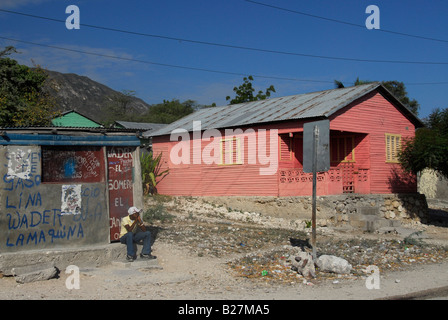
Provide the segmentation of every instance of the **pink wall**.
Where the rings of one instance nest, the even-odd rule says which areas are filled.
[[[225,165],[215,163],[207,165],[202,159],[201,163],[194,163],[193,152],[190,152],[189,164],[175,164],[169,156],[173,147],[178,145],[178,141],[171,141],[169,136],[153,137],[153,149],[155,154],[163,152],[163,166],[170,169],[170,173],[158,185],[158,193],[172,195],[214,196],[227,195],[253,195],[268,196],[311,195],[312,184],[309,174],[304,174],[301,170],[301,138],[304,123],[297,120],[273,124],[253,126],[254,135],[235,135],[239,140],[242,151],[240,160],[241,164]],[[416,184],[415,177],[401,172],[399,164],[386,163],[385,133],[400,134],[403,142],[406,138],[414,137],[415,127],[407,117],[378,92],[374,91],[339,111],[330,117],[330,137],[349,135],[354,136],[354,163],[332,163],[331,171],[318,175],[318,195],[341,194],[346,165],[350,166],[356,193],[387,193],[416,192]],[[258,129],[267,129],[267,150],[270,150],[270,129],[277,129],[279,134],[293,133],[294,148],[291,160],[287,161],[277,158],[268,165],[256,157],[260,136],[265,133]],[[211,151],[210,141],[202,141],[200,146],[190,132],[190,151],[201,150],[197,154],[204,155],[204,149],[208,147],[206,154],[219,158],[222,156]],[[259,170],[271,166],[279,169],[273,174],[262,175]],[[278,154],[282,153],[281,140],[278,136]],[[231,138],[224,135],[224,130],[220,130],[223,139]],[[212,139],[216,145],[220,145],[219,139]],[[220,153],[222,147],[218,147],[213,151]],[[244,133],[249,133],[248,128],[241,128]],[[403,176],[407,182],[401,182]],[[256,159],[250,158],[255,154]]]

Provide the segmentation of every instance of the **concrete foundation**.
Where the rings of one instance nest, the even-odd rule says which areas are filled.
[[[136,260],[131,263],[126,261],[126,246],[120,243],[107,244],[107,245],[83,247],[74,249],[48,250],[43,250],[23,251],[19,253],[5,253],[0,255],[0,273],[6,276],[13,276],[19,274],[26,274],[38,270],[47,270],[53,266],[62,272],[70,265],[74,265],[80,268],[87,268],[98,267],[114,263],[125,268],[137,268],[158,267],[157,259],[153,260]],[[138,248],[139,252],[142,248]]]
[[[373,211],[375,215],[382,219],[395,220],[410,219],[423,220],[427,218],[428,212],[428,207],[425,195],[417,193],[410,194],[348,194],[329,196],[317,196],[317,219],[327,219],[329,224],[335,225],[349,222],[351,216],[361,212],[359,210],[368,211]],[[257,212],[265,215],[289,219],[309,219],[311,215],[312,205],[312,198],[307,196],[299,197],[272,197],[230,196],[228,197],[199,197],[197,198],[218,205],[223,205],[232,210],[252,212]]]

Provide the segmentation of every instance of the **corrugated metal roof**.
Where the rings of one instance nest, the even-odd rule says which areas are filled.
[[[169,134],[174,130],[182,128],[188,131],[193,131],[193,121],[201,121],[201,130],[217,128],[240,127],[255,124],[266,123],[280,121],[311,118],[328,117],[337,111],[346,106],[355,100],[380,87],[387,91],[380,83],[375,82],[369,84],[350,87],[303,94],[250,102],[227,106],[206,108],[195,112],[158,130],[145,132],[142,136],[157,136]]]
[[[146,130],[157,130],[162,128],[167,125],[166,124],[154,123],[131,122],[127,121],[116,121],[114,122],[122,126],[127,129]]]
[[[63,112],[60,117],[55,118],[51,120],[53,126],[60,127],[94,127],[92,128],[99,127],[104,127],[103,125],[86,116],[75,110],[68,110],[70,111]]]

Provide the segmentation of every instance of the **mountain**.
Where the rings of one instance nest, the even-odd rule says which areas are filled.
[[[63,73],[46,70],[49,76],[47,80],[47,87],[50,93],[56,100],[60,111],[65,111],[74,110],[98,122],[104,122],[111,112],[107,112],[107,108],[114,104],[117,105],[118,101],[123,99],[124,96],[127,102],[126,108],[130,113],[137,114],[142,114],[148,111],[150,105],[146,103],[142,100],[136,97],[131,96],[129,97],[120,92],[114,90],[85,76],[81,76],[73,73]]]

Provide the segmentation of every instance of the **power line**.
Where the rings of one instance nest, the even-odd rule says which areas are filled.
[[[231,75],[244,76],[251,75],[258,78],[262,78],[280,80],[303,82],[329,83],[333,83],[333,81],[318,80],[304,79],[281,77],[261,75],[240,73],[218,70],[203,68],[185,66],[170,64],[156,62],[150,61],[131,58],[121,57],[113,55],[97,53],[88,51],[57,46],[27,41],[16,39],[0,36],[0,39],[38,46],[71,52],[113,59],[140,63],[165,67],[184,69],[198,71]]]
[[[435,85],[444,84],[448,84],[448,81],[444,82],[422,82],[410,83],[406,83],[406,85]]]
[[[310,17],[317,19],[343,24],[355,27],[359,27],[365,29],[365,25],[363,25],[336,19],[324,17],[295,10],[289,9],[268,4],[256,1],[250,0],[244,0],[244,1],[261,6],[292,13]],[[414,35],[412,34],[394,31],[382,28],[375,31],[393,34],[403,36],[433,41],[445,43],[448,43],[448,40],[443,39],[439,39],[425,36]]]
[[[301,82],[322,83],[329,83],[334,84],[334,81],[324,80],[320,80],[304,79],[284,77],[260,75],[249,73],[241,73],[210,69],[177,65],[156,62],[144,60],[122,57],[106,54],[97,53],[89,51],[69,48],[33,42],[16,39],[0,36],[0,39],[22,43],[37,46],[60,50],[70,52],[78,53],[112,59],[158,66],[190,70],[195,71],[230,75],[245,76],[252,75],[253,77],[260,78],[277,80]],[[407,85],[429,85],[448,84],[448,82],[431,82],[425,83],[422,82],[418,83],[404,83]],[[349,82],[350,84],[354,84],[354,82]]]
[[[393,60],[366,59],[317,55],[284,51],[266,49],[219,43],[196,40],[174,37],[159,35],[145,33],[114,28],[107,27],[88,24],[80,24],[81,26],[91,28],[134,35],[148,37],[164,39],[211,46],[221,47],[267,53],[314,58],[331,60],[348,61],[360,62],[377,63],[406,64],[437,65],[448,65],[448,62],[415,61]],[[8,13],[45,20],[65,23],[65,20],[56,19],[52,18],[34,15],[13,11],[2,9],[0,9],[0,12]]]

